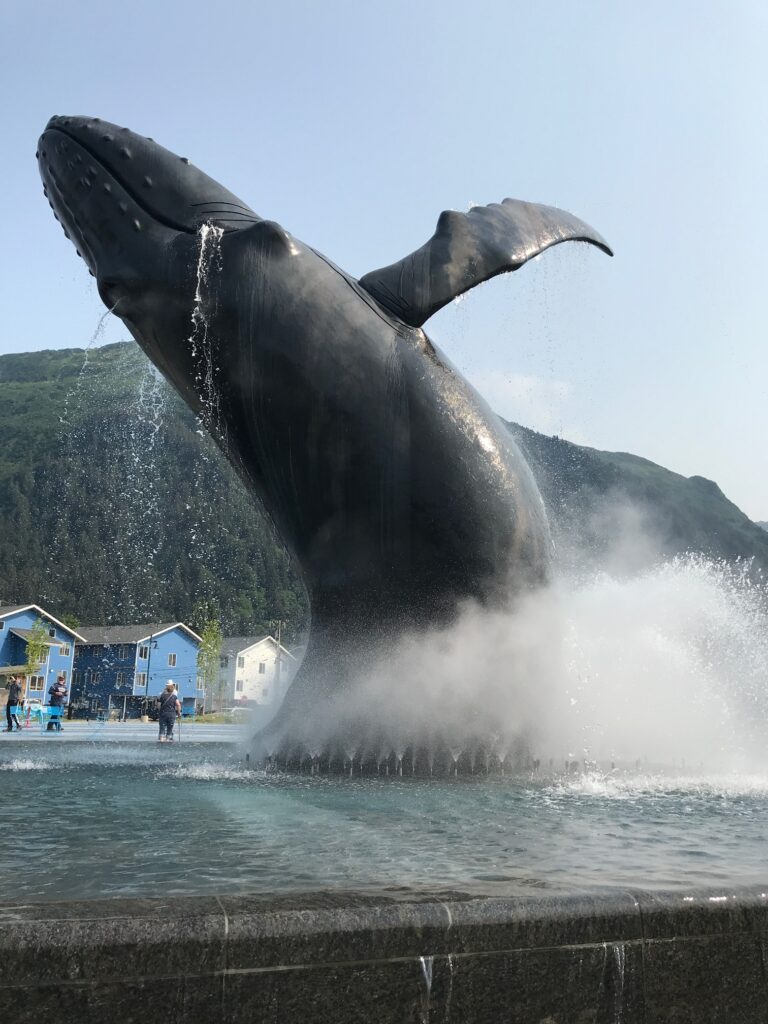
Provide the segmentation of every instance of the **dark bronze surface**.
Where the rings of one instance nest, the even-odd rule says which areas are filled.
[[[97,279],[100,295],[205,424],[254,495],[262,501],[301,569],[311,602],[311,634],[304,662],[272,729],[273,735],[306,742],[343,716],[343,693],[398,632],[450,622],[461,602],[471,599],[497,606],[547,579],[551,543],[539,490],[522,455],[500,420],[418,326],[450,298],[562,241],[577,238],[610,250],[591,228],[562,211],[510,200],[464,214],[444,213],[432,240],[399,264],[368,274],[359,282],[273,222],[263,220],[243,202],[182,158],[125,129],[89,117],[54,117],[39,140],[38,157],[44,188],[55,214]],[[214,227],[202,260],[199,230],[204,223]]]

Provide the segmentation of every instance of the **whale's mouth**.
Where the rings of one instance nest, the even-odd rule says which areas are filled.
[[[195,234],[203,223],[212,223],[227,232],[240,230],[261,220],[247,205],[184,158],[133,132],[94,118],[55,117],[50,120],[39,141],[37,156],[46,196],[67,237],[71,239],[95,276],[116,257],[122,262],[135,262],[138,250],[146,251],[146,239],[164,234],[168,240],[174,233]]]
[[[57,152],[68,157],[67,162],[68,169],[74,173],[75,180],[73,184],[77,187],[91,188],[100,184],[103,188],[105,183],[97,180],[98,174],[93,165],[97,165],[109,182],[118,185],[139,209],[159,223],[174,230],[192,233],[198,228],[181,221],[156,208],[148,201],[148,197],[138,195],[117,169],[95,153],[82,141],[63,129],[57,127],[47,129],[41,139],[47,145],[53,144]],[[53,185],[64,195],[56,176],[52,174]],[[84,176],[77,179],[78,167],[82,168]],[[57,139],[60,135],[65,139]],[[50,163],[46,168],[51,169]]]

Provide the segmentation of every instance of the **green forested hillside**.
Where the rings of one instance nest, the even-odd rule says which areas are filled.
[[[185,620],[199,626],[206,606],[216,608],[226,633],[244,635],[268,629],[273,618],[288,619],[290,635],[297,636],[307,623],[304,590],[283,547],[226,462],[187,409],[132,342],[90,350],[61,350],[0,356],[0,603],[33,601],[84,623]],[[625,560],[638,567],[660,556],[691,549],[729,558],[750,557],[768,569],[768,534],[750,521],[711,482],[699,477],[683,478],[636,456],[593,451],[510,424],[540,481],[563,562],[601,565],[621,547]]]
[[[536,475],[547,506],[560,556],[567,564],[601,566],[607,562],[638,570],[656,559],[692,551],[730,560],[749,559],[764,572],[768,570],[768,534],[730,502],[714,482],[697,475],[687,478],[632,454],[605,452],[573,444],[556,437],[547,437],[515,424],[508,424]]]
[[[0,357],[0,427],[3,444],[0,453],[0,600],[4,603],[32,600],[85,623],[185,620],[198,624],[211,604],[221,617],[226,632],[242,635],[268,628],[271,618],[287,618],[294,633],[302,629],[306,615],[304,591],[267,519],[256,511],[236,477],[187,409],[132,342],[90,351],[69,350]]]

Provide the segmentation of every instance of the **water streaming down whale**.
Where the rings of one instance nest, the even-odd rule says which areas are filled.
[[[603,238],[576,217],[554,208],[509,199],[464,213],[443,212],[431,240],[403,260],[355,279],[279,225],[258,216],[246,204],[191,164],[148,139],[93,117],[52,117],[39,142],[37,157],[48,203],[97,280],[100,295],[214,436],[252,494],[261,501],[300,568],[311,605],[311,632],[304,662],[265,740],[270,750],[308,742],[319,729],[328,735],[344,715],[344,697],[358,676],[400,632],[448,623],[467,599],[499,607],[548,578],[550,534],[540,494],[524,458],[496,415],[422,330],[423,323],[442,306],[484,280],[515,269],[554,244],[579,239],[611,253]],[[199,292],[203,244],[216,231],[216,266],[206,268],[205,297]],[[203,315],[205,344],[197,344]]]

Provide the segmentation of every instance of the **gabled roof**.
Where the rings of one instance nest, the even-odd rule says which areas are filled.
[[[262,643],[267,640],[276,648],[278,644],[276,639],[270,635],[266,635],[259,637],[240,637],[224,638],[222,642],[221,655],[230,657],[241,654]],[[280,643],[280,650],[294,660],[294,655]]]
[[[106,646],[136,644],[149,640],[179,627],[200,644],[201,638],[191,628],[180,622],[175,623],[126,625],[106,625],[84,626],[80,627],[81,642],[90,645],[102,645]]]
[[[0,606],[0,617],[4,617],[14,612],[23,610],[32,606],[26,605],[20,606],[16,605],[14,606]]]
[[[245,649],[249,647],[259,640],[259,637],[253,636],[246,637],[226,637],[222,639],[221,652],[221,656],[235,656]]]
[[[0,607],[0,618],[5,618],[11,614],[32,609],[36,611],[40,617],[54,623],[62,629],[69,633],[77,639],[82,641],[83,637],[75,630],[59,620],[36,604],[26,604],[28,605],[6,606]]]
[[[17,636],[26,642],[28,642],[33,633],[33,631],[29,629],[24,629],[13,627],[11,627],[10,632]],[[62,641],[57,640],[54,638],[48,637],[44,640],[47,646],[62,646]]]

